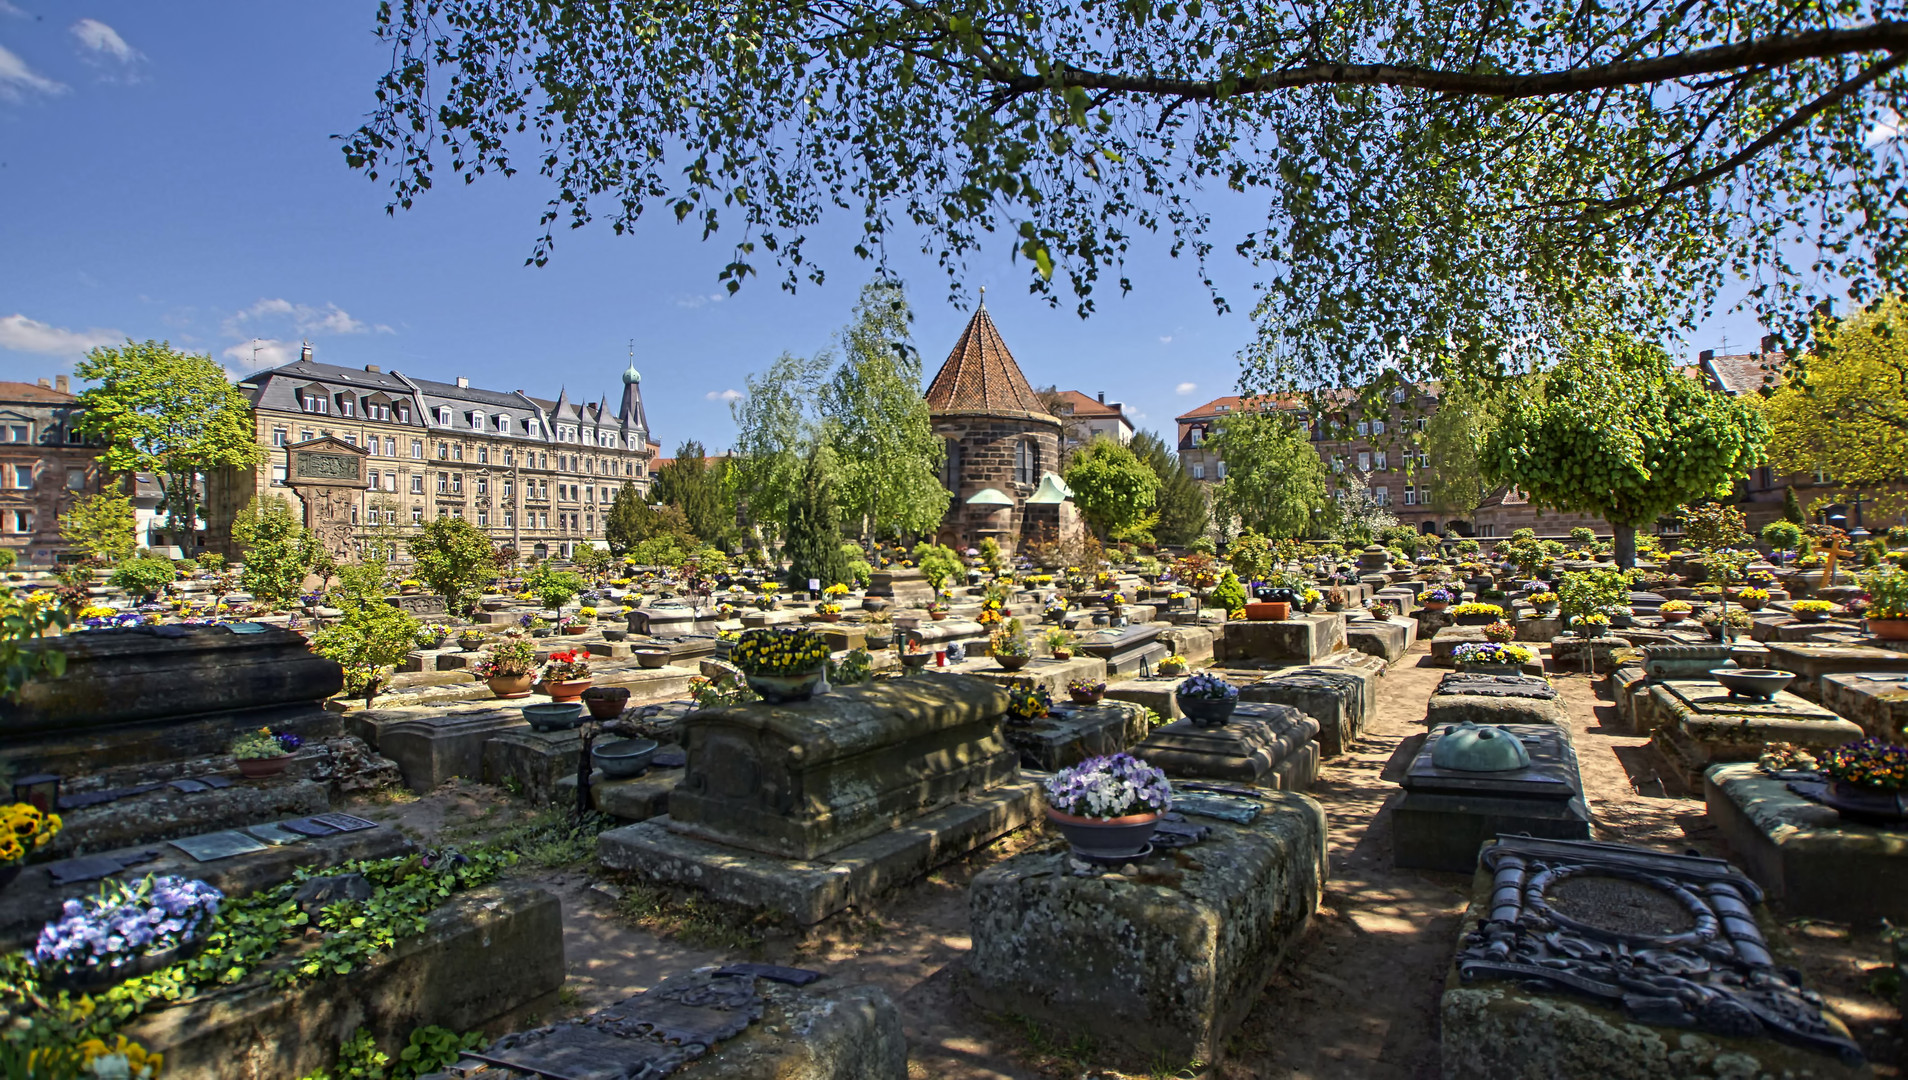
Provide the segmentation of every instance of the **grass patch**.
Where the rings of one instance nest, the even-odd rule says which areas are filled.
[[[1083,1068],[1090,1065],[1095,1048],[1092,1038],[1085,1034],[1078,1034],[1071,1041],[1063,1042],[1051,1034],[1036,1019],[1018,1014],[1009,1014],[1002,1018],[1007,1024],[1016,1029],[1032,1054],[1048,1061],[1069,1063]]]
[[[735,908],[693,895],[674,895],[667,890],[626,878],[618,883],[622,893],[616,904],[619,913],[644,929],[663,937],[699,947],[756,953],[765,945],[765,932],[773,922],[768,916]]]
[[[567,867],[595,859],[597,835],[621,823],[606,815],[592,813],[579,820],[567,809],[548,808],[498,832],[491,843],[497,847],[517,853],[527,865],[544,869]]]

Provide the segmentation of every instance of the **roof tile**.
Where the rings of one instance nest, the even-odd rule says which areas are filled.
[[[931,412],[969,411],[1018,412],[1046,413],[1046,408],[1028,382],[1002,340],[984,305],[977,309],[956,345],[928,388],[926,398]]]

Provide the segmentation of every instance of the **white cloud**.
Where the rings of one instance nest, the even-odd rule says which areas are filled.
[[[288,322],[300,334],[350,334],[367,332],[371,328],[331,302],[320,308],[291,302],[281,298],[257,300],[251,307],[228,318],[224,324],[225,333],[231,336],[250,336],[244,328],[248,323],[265,322]],[[379,332],[394,332],[380,323]]]
[[[112,27],[96,19],[83,18],[71,26],[70,30],[84,50],[96,55],[110,57],[122,64],[130,65],[141,59],[141,54],[130,46]]]
[[[1173,339],[1169,334],[1164,336],[1160,336],[1158,339],[1161,344],[1170,344]]]
[[[1865,145],[1871,149],[1900,136],[1903,119],[1899,113],[1892,109],[1883,108],[1883,115],[1867,132],[1864,139]]]
[[[1197,384],[1193,382],[1180,382],[1175,388],[1175,393],[1182,396],[1190,394],[1197,390]]]
[[[79,356],[96,347],[116,344],[126,340],[128,336],[119,331],[99,328],[77,331],[56,327],[28,318],[21,313],[0,318],[0,348],[51,356]]]
[[[731,402],[742,399],[745,395],[741,392],[734,389],[727,389],[719,391],[711,391],[705,394],[705,400]]]
[[[221,355],[237,364],[241,370],[246,372],[281,366],[292,362],[299,357],[300,343],[270,338],[259,338],[230,346],[224,350]]]
[[[26,11],[5,0],[0,0],[0,15],[4,15],[25,18],[31,17]]]
[[[675,306],[688,309],[697,309],[712,303],[719,303],[726,299],[726,293],[713,293],[711,294],[677,294],[671,299]]]
[[[35,73],[20,57],[0,45],[0,100],[19,101],[31,93],[54,95],[67,91],[66,85]]]

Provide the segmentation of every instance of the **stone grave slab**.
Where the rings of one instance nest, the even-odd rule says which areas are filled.
[[[1720,643],[1692,644],[1650,644],[1643,647],[1645,671],[1650,678],[1656,680],[1682,679],[1687,680],[1705,680],[1710,678],[1709,671],[1721,666],[1732,658],[1731,646]]]
[[[1389,664],[1401,659],[1417,636],[1417,619],[1405,617],[1394,617],[1389,619],[1363,619],[1347,621],[1345,632],[1347,647],[1378,657]]]
[[[739,619],[745,628],[759,628],[796,625],[802,622],[802,613],[795,610],[778,608],[766,611],[756,610],[743,611]]]
[[[867,642],[865,628],[857,624],[817,622],[809,627],[826,641],[831,652],[844,652],[859,648],[866,648]]]
[[[989,868],[976,877],[968,893],[972,940],[963,980],[968,995],[983,1011],[1028,1016],[1058,1031],[1082,1034],[1147,1060],[1214,1061],[1316,909],[1325,877],[1325,817],[1317,802],[1300,794],[1267,792],[1262,812],[1243,826],[1192,814],[1185,820],[1210,829],[1204,841],[1144,859],[1135,875],[1073,873],[1066,850],[1033,851]]]
[[[1118,753],[1139,744],[1147,735],[1144,708],[1127,702],[1103,700],[1099,705],[1056,704],[1048,717],[1024,722],[1014,720],[1004,724],[1002,730],[1006,742],[1018,752],[1023,767],[1046,772],[1056,771],[1091,757]]]
[[[1544,677],[1525,675],[1495,675],[1455,672],[1443,677],[1427,703],[1425,722],[1431,728],[1467,722],[1478,724],[1546,724],[1564,726],[1566,715],[1555,689]]]
[[[1017,773],[1017,757],[998,733],[1008,697],[1001,686],[969,676],[949,675],[851,687],[807,701],[781,705],[758,703],[699,711],[684,718],[682,736],[689,763],[680,786],[672,795],[670,821],[676,831],[785,858],[808,859],[877,835],[928,811],[1010,781]]]
[[[1453,625],[1437,630],[1431,641],[1431,659],[1434,666],[1452,668],[1456,667],[1455,648],[1465,644],[1481,644],[1487,642],[1482,627]]]
[[[1197,727],[1187,718],[1156,729],[1132,752],[1176,778],[1232,781],[1282,790],[1306,790],[1317,777],[1319,755],[1316,743],[1319,722],[1290,706],[1265,703],[1240,703],[1229,722],[1218,728]]]
[[[581,755],[582,737],[578,730],[536,731],[526,726],[495,732],[483,742],[481,754],[482,782],[507,787],[509,781],[516,781],[525,797],[537,804],[550,803],[556,796],[558,782],[567,777],[574,783]]]
[[[580,1018],[507,1035],[442,1072],[426,1074],[423,1080],[460,1080],[476,1076],[491,1080],[608,1080],[667,1075],[686,1061],[694,1063],[684,1075],[706,1080],[906,1080],[907,1044],[899,1009],[880,988],[822,979],[803,985],[749,975],[746,964],[669,975],[648,991]],[[816,974],[792,969],[770,969],[782,977]],[[523,1070],[499,1063],[515,1060],[525,1064]]]
[[[1109,684],[1105,694],[1106,699],[1129,702],[1151,710],[1167,723],[1182,717],[1175,693],[1176,688],[1187,676],[1148,676],[1122,680]]]
[[[1726,863],[1619,845],[1506,838],[1484,853],[1440,1007],[1442,1075],[1449,1078],[1542,1076],[1562,1080],[1659,1080],[1666,1077],[1786,1077],[1834,1080],[1872,1075],[1844,1026],[1773,960],[1761,930],[1766,918],[1756,886]]]
[[[184,1002],[159,1006],[120,1028],[126,1036],[164,1055],[168,1080],[224,1080],[236,1076],[296,1077],[335,1067],[341,1035],[363,1025],[383,1045],[401,1045],[414,1029],[431,1023],[466,1032],[552,1005],[565,977],[561,906],[555,894],[523,884],[498,883],[453,896],[429,914],[423,932],[399,939],[391,949],[351,975],[348,993],[327,979],[286,988],[272,986],[271,974],[292,958],[271,961],[234,986]]]
[[[1631,735],[1646,735],[1654,732],[1654,713],[1649,704],[1649,683],[1643,667],[1625,663],[1610,674],[1609,681],[1618,729]]]
[[[1047,658],[1034,658],[1018,672],[1006,672],[990,657],[973,660],[962,668],[962,673],[981,677],[1004,686],[1027,681],[1046,689],[1057,703],[1068,700],[1068,683],[1076,679],[1104,682],[1107,676],[1105,660],[1092,656],[1076,656],[1064,661]]]
[[[1690,790],[1700,790],[1704,770],[1719,762],[1754,761],[1767,741],[1787,742],[1809,749],[1825,749],[1864,737],[1861,727],[1785,690],[1766,703],[1737,698],[1712,681],[1671,680],[1655,684],[1650,690],[1652,707],[1659,720],[1652,741],[1667,762],[1682,775]]]
[[[713,608],[698,608],[687,605],[666,605],[638,608],[632,611],[627,618],[627,627],[633,633],[660,637],[677,636],[694,633],[699,624],[712,624],[716,617]]]
[[[1433,763],[1433,754],[1444,730],[1434,728],[1413,757],[1401,782],[1406,795],[1393,809],[1393,861],[1395,866],[1464,872],[1476,868],[1480,845],[1502,833],[1579,840],[1590,837],[1590,815],[1585,803],[1575,755],[1566,729],[1551,724],[1508,724],[1500,729],[1523,740],[1530,759],[1528,767],[1496,772],[1468,772],[1442,768]]]
[[[1190,664],[1195,665],[1212,659],[1215,654],[1216,635],[1211,627],[1195,626],[1176,626],[1160,631],[1159,641],[1166,646],[1170,654],[1181,656]]]
[[[967,795],[962,799],[812,859],[789,859],[706,840],[677,829],[669,815],[603,832],[598,839],[598,860],[607,867],[636,871],[653,883],[691,889],[739,906],[781,912],[807,926],[921,876],[934,867],[960,857],[1030,823],[1041,811],[1035,783],[1014,781]],[[672,811],[681,794],[680,787],[671,794]]]
[[[1344,753],[1363,730],[1375,711],[1377,672],[1363,667],[1336,665],[1328,667],[1316,666],[1285,670],[1240,688],[1241,702],[1269,703],[1289,705],[1317,721],[1319,726],[1317,741],[1320,756],[1328,758]]]
[[[1908,674],[1885,672],[1853,672],[1824,675],[1820,680],[1821,703],[1839,715],[1860,725],[1869,735],[1895,742],[1908,741],[1904,733],[1908,728]]]
[[[64,827],[44,852],[49,855],[78,855],[135,845],[162,842],[212,831],[329,811],[330,805],[329,785],[290,775],[264,781],[243,781],[215,789],[183,792],[170,785],[100,804],[61,811]]]
[[[385,603],[418,618],[440,617],[447,614],[447,609],[443,598],[433,594],[417,594],[390,596],[385,598]]]
[[[592,657],[623,660],[632,657],[632,644],[626,641],[614,642],[603,640],[588,640],[583,643],[585,648]]]
[[[1082,633],[1076,646],[1078,653],[1103,660],[1107,677],[1126,676],[1138,673],[1143,666],[1150,669],[1169,654],[1168,646],[1158,640],[1163,628],[1159,625],[1147,623],[1120,628],[1109,628]]]
[[[1563,634],[1564,630],[1563,620],[1559,617],[1553,616],[1547,617],[1534,616],[1517,619],[1514,624],[1515,634],[1514,640],[1529,643],[1546,643]]]
[[[626,822],[638,822],[668,814],[669,794],[681,780],[681,770],[653,767],[641,777],[625,779],[607,779],[599,768],[592,771],[591,798],[593,807],[598,811]],[[556,780],[554,802],[560,806],[574,806],[576,778],[573,774]]]
[[[911,568],[888,568],[873,570],[866,596],[884,598],[902,605],[919,602],[924,603],[932,599],[934,590],[920,570]]]
[[[418,793],[428,792],[453,776],[479,780],[483,774],[484,744],[497,734],[529,728],[518,708],[491,707],[453,710],[416,710],[413,715],[370,729],[376,740],[359,736],[397,764],[407,786]]]
[[[1343,613],[1322,612],[1314,614],[1296,614],[1285,620],[1235,620],[1227,624],[1223,645],[1223,659],[1230,661],[1246,661],[1264,664],[1313,664],[1346,646],[1346,621]]]
[[[1821,677],[1830,674],[1856,672],[1897,673],[1908,674],[1908,653],[1867,646],[1782,642],[1769,642],[1768,647],[1772,666],[1797,673],[1798,677],[1789,690],[1814,702],[1821,699]]]
[[[1908,831],[1882,828],[1845,820],[1834,809],[1796,795],[1785,781],[1766,775],[1754,762],[1713,765],[1705,774],[1704,791],[1708,819],[1720,829],[1733,857],[1787,914],[1850,922],[1869,922],[1884,918],[1898,923],[1908,916]]]
[[[1548,666],[1551,670],[1563,672],[1584,670],[1587,654],[1590,671],[1597,674],[1606,674],[1617,667],[1615,656],[1616,651],[1630,648],[1633,643],[1628,636],[1607,635],[1589,639],[1574,635],[1562,635],[1551,640]],[[1632,632],[1626,630],[1619,633],[1627,635]]]

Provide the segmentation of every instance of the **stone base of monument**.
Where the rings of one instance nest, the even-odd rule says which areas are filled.
[[[600,769],[592,772],[591,793],[592,806],[599,812],[627,822],[639,822],[667,814],[669,794],[682,778],[682,770],[652,767],[644,776],[627,779],[607,779]],[[570,807],[575,805],[576,778],[574,774],[557,780],[553,800],[556,806]]]
[[[1284,670],[1241,688],[1240,701],[1290,705],[1318,722],[1317,744],[1321,755],[1330,758],[1346,752],[1353,740],[1357,739],[1376,710],[1376,681],[1383,668],[1378,661],[1360,656],[1361,663]]]
[[[1262,812],[1244,826],[1188,813],[1184,822],[1210,829],[1205,840],[1139,861],[1137,874],[1073,872],[1066,850],[1028,853],[983,871],[969,888],[972,945],[961,980],[970,998],[985,1012],[1029,1017],[1068,1038],[1085,1036],[1152,1066],[1160,1061],[1216,1063],[1231,1032],[1259,1000],[1262,989],[1319,904],[1326,872],[1324,811],[1302,794],[1266,793]]]
[[[450,708],[498,700],[486,684],[477,680],[467,672],[453,672],[404,674],[397,676],[390,692],[380,694],[376,700],[378,710],[405,708]],[[594,663],[593,683],[597,686],[621,686],[631,689],[630,705],[662,702],[686,697],[689,680],[696,674],[692,668],[670,665],[660,669],[646,669],[628,659]],[[586,642],[563,642],[561,647],[586,647]],[[538,652],[547,658],[547,651],[560,646],[544,645]],[[518,699],[519,705],[543,699]]]
[[[1488,643],[1481,626],[1457,626],[1453,625],[1439,629],[1431,639],[1430,655],[1432,664],[1437,667],[1456,668],[1455,651],[1460,645]]]
[[[1091,757],[1118,753],[1139,744],[1147,735],[1145,708],[1128,702],[1103,700],[1101,704],[1090,706],[1056,704],[1048,717],[1025,722],[1013,721],[1002,725],[1003,738],[1018,752],[1023,767],[1048,772],[1071,766]]]
[[[807,926],[922,876],[935,867],[962,856],[1030,823],[1042,810],[1035,783],[1022,781],[996,787],[916,818],[900,826],[809,860],[788,859],[685,835],[672,828],[667,815],[605,832],[598,837],[598,859],[605,867],[634,871],[651,883],[692,890],[743,908],[780,912]]]
[[[1652,744],[1693,793],[1702,789],[1704,771],[1716,763],[1756,760],[1765,743],[1781,741],[1817,751],[1863,738],[1861,727],[1785,690],[1766,703],[1732,697],[1729,691],[1711,681],[1669,680],[1650,687],[1650,704],[1656,720]]]
[[[1160,633],[1159,641],[1167,647],[1172,655],[1179,655],[1191,665],[1197,665],[1212,659],[1215,654],[1216,634],[1212,628],[1200,626],[1175,626]]]
[[[1482,725],[1513,724],[1543,724],[1563,726],[1567,716],[1555,689],[1542,677],[1523,675],[1494,676],[1459,672],[1444,676],[1427,704],[1425,723],[1432,728],[1467,722]]]
[[[1056,702],[1068,701],[1068,683],[1075,679],[1103,682],[1106,678],[1106,664],[1101,658],[1088,656],[1077,656],[1067,660],[1033,659],[1017,672],[1004,671],[992,657],[977,658],[960,669],[960,673],[979,676],[1003,684],[1031,681],[1035,685],[1046,689]]]
[[[1618,650],[1631,648],[1632,643],[1627,637],[1605,636],[1588,639],[1575,635],[1564,635],[1551,639],[1548,669],[1560,672],[1580,672],[1586,669],[1596,674],[1606,674],[1618,667],[1614,654]]]
[[[1908,919],[1908,832],[1847,821],[1835,810],[1795,794],[1786,782],[1769,776],[1753,763],[1713,765],[1705,774],[1704,791],[1708,819],[1720,829],[1733,857],[1787,914],[1849,922]]]
[[[1564,630],[1563,620],[1560,616],[1520,618],[1514,625],[1516,641],[1532,643],[1546,643],[1563,634]]]
[[[1405,617],[1395,617],[1387,619],[1348,620],[1346,627],[1346,642],[1349,648],[1380,658],[1388,664],[1397,662],[1407,651],[1417,636],[1417,619]]]
[[[407,786],[417,792],[428,792],[454,776],[475,780],[483,777],[484,745],[492,738],[506,732],[530,730],[519,708],[494,705],[443,709],[416,707],[404,707],[358,711],[347,715],[346,723],[349,730],[386,757],[396,762]],[[538,699],[523,699],[523,705]]]
[[[1418,594],[1414,590],[1394,587],[1388,584],[1381,584],[1376,587],[1373,598],[1383,603],[1392,610],[1395,615],[1404,616],[1411,615],[1419,609]],[[1436,613],[1420,612],[1419,617]],[[1380,583],[1385,579],[1379,578]]]
[[[394,946],[351,974],[284,988],[272,986],[271,973],[291,959],[271,962],[235,986],[184,1003],[158,1007],[118,1030],[150,1050],[164,1054],[167,1080],[226,1080],[236,1076],[297,1077],[336,1066],[339,1046],[362,1026],[385,1047],[400,1048],[415,1028],[435,1024],[457,1031],[495,1030],[552,1005],[565,977],[561,906],[556,895],[526,885],[496,884],[454,896],[432,912],[422,933],[398,939]]]
[[[1908,738],[1908,673],[1875,672],[1824,675],[1820,681],[1820,700],[1825,707],[1858,724],[1871,736],[1899,743]]]
[[[527,725],[495,732],[484,741],[481,752],[481,778],[483,782],[508,788],[512,785],[533,803],[541,804],[550,802],[557,797],[557,784],[567,777],[573,788],[581,754],[582,736],[576,729],[542,732],[533,730]],[[611,737],[599,737],[599,745]]]
[[[1475,869],[1481,845],[1501,834],[1521,834],[1556,839],[1586,839],[1591,835],[1589,810],[1584,800],[1574,751],[1565,728],[1546,724],[1512,724],[1500,729],[1523,740],[1531,762],[1528,767],[1497,772],[1467,772],[1438,767],[1432,760],[1442,729],[1433,729],[1415,753],[1401,780],[1406,796],[1393,807],[1393,864],[1399,867],[1467,872]]]
[[[1128,702],[1152,710],[1165,722],[1177,720],[1183,715],[1178,707],[1175,690],[1186,676],[1155,676],[1129,679],[1109,684],[1105,694],[1106,699]]]
[[[1221,780],[1283,790],[1307,791],[1317,776],[1319,757],[1317,742],[1318,722],[1288,705],[1240,703],[1229,722],[1218,728],[1198,727],[1188,718],[1156,729],[1132,752],[1177,779]]]
[[[1081,655],[1102,659],[1108,678],[1131,676],[1156,667],[1159,661],[1170,655],[1168,646],[1158,639],[1164,627],[1156,624],[1141,624],[1124,627],[1081,631],[1076,648]]]
[[[1821,680],[1824,675],[1845,673],[1908,674],[1908,652],[1865,646],[1770,642],[1767,646],[1770,656],[1770,666],[1796,673],[1799,677],[1789,686],[1789,691],[1812,701],[1820,701],[1822,696]]]
[[[352,860],[385,858],[413,851],[412,843],[395,828],[383,827],[326,836],[202,862],[167,843],[143,844],[110,851],[95,851],[89,858],[119,864],[123,869],[105,876],[135,880],[148,874],[182,876],[206,881],[228,895],[242,895],[289,880],[298,869],[318,870]],[[63,885],[56,883],[52,871],[73,869],[72,864],[61,860],[29,865],[4,891],[0,891],[0,950],[29,949],[46,923],[60,917],[62,902],[97,893],[101,879],[75,880]]]
[[[1337,613],[1297,614],[1285,620],[1235,620],[1227,624],[1222,645],[1221,659],[1230,662],[1245,662],[1263,664],[1313,664],[1346,646],[1345,615]]]
[[[1612,697],[1617,730],[1632,735],[1646,735],[1653,732],[1653,726],[1646,730],[1639,726],[1653,716],[1648,705],[1649,684],[1643,667],[1625,663],[1610,674],[1608,684]]]
[[[1417,621],[1417,639],[1422,640],[1434,640],[1438,633],[1457,625],[1455,618],[1447,609],[1434,610],[1420,609],[1413,616]]]
[[[900,1080],[908,1077],[907,1041],[899,1010],[885,992],[875,986],[838,984],[827,978],[802,986],[707,968],[668,977],[647,991],[583,1017],[504,1037],[443,1071],[426,1074],[419,1080],[545,1080],[552,1078],[658,1077],[672,1074],[681,1062],[694,1059],[682,1075],[707,1080]],[[789,976],[815,975],[782,968]]]
[[[1440,1055],[1443,1080],[1653,1080],[1721,1077],[1850,1080],[1873,1075],[1844,1024],[1771,962],[1762,931],[1769,923],[1753,884],[1725,863],[1608,844],[1558,845],[1509,838],[1496,846],[1476,876],[1440,1007]],[[1691,905],[1699,905],[1714,940],[1706,954],[1670,936],[1691,927]],[[1569,912],[1576,924],[1560,928],[1530,907],[1532,891],[1556,912]],[[1507,847],[1522,851],[1525,867],[1507,867],[1500,852]],[[1642,877],[1611,877],[1596,870],[1611,865]],[[1639,984],[1658,988],[1656,993],[1637,993]],[[1555,858],[1532,858],[1532,849]],[[1628,948],[1620,957],[1612,941]]]

